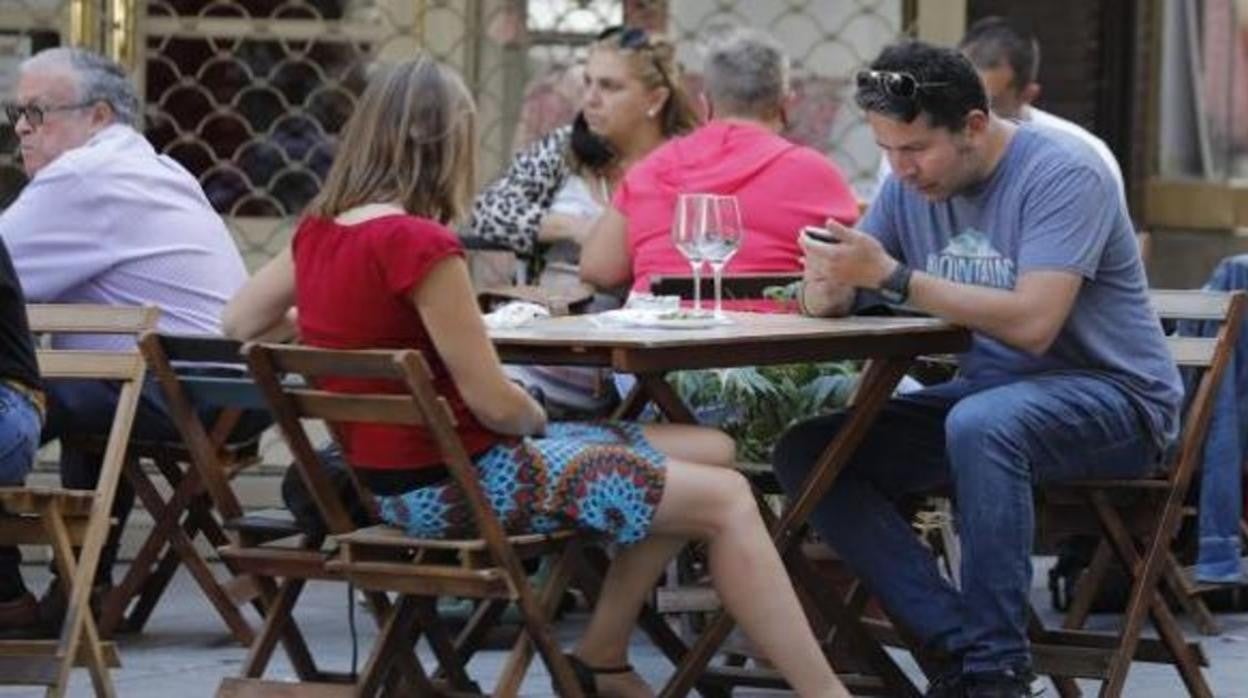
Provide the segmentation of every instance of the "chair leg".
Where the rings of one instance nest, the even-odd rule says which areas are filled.
[[[1079,698],[1082,694],[1075,680],[1067,676],[1050,675],[1049,678],[1052,682],[1060,698]],[[1048,632],[1034,609],[1029,605],[1028,610],[1028,624],[1029,634],[1033,643],[1038,643],[1043,641]]]
[[[445,678],[453,689],[475,693],[480,693],[480,687],[467,676],[465,668],[466,661],[451,637],[437,611],[435,598],[418,605],[418,626],[423,629],[427,640],[439,665],[434,678]]]
[[[254,630],[224,589],[194,546],[194,539],[203,529],[199,523],[206,519],[211,520],[211,513],[204,508],[205,496],[201,482],[193,469],[184,473],[175,460],[159,457],[154,463],[174,488],[174,493],[167,502],[162,501],[151,481],[136,467],[127,469],[127,474],[140,497],[156,518],[156,525],[149,538],[156,538],[158,534],[171,546],[168,554],[155,574],[148,575],[142,584],[140,599],[126,621],[127,630],[137,631],[142,629],[181,561],[236,639],[245,647],[254,640]],[[148,568],[140,567],[140,575]]]
[[[575,544],[570,544],[563,549],[554,560],[549,570],[547,579],[539,591],[537,601],[541,614],[540,620],[543,627],[549,628],[557,613],[561,599],[571,580],[575,564],[574,557],[577,553]],[[495,688],[495,694],[506,696],[517,695],[521,684],[531,662],[533,653],[533,646],[528,633],[520,633],[508,657]]]
[[[1098,543],[1092,559],[1077,582],[1074,596],[1064,619],[1062,627],[1069,630],[1074,630],[1084,627],[1097,593],[1100,589],[1113,562],[1113,554],[1108,540],[1102,537]]]
[[[1123,521],[1113,508],[1104,492],[1095,491],[1089,494],[1093,509],[1119,560],[1132,577],[1132,591],[1125,611],[1119,645],[1110,660],[1108,675],[1101,688],[1100,695],[1107,698],[1120,696],[1139,641],[1146,615],[1151,615],[1165,645],[1169,650],[1191,695],[1202,698],[1212,696],[1196,661],[1189,653],[1177,625],[1160,595],[1158,587],[1163,565],[1163,552],[1169,544],[1168,522],[1174,519],[1174,510],[1180,503],[1168,500],[1142,559]]]
[[[427,601],[416,597],[402,596],[390,611],[382,624],[381,629],[356,688],[356,695],[362,698],[371,698],[379,693],[388,673],[399,653],[411,649],[416,639],[419,615],[419,605]],[[417,695],[437,695],[437,690],[429,680],[419,661],[407,663],[415,682],[409,685]]]
[[[497,623],[510,604],[505,600],[491,599],[480,601],[467,622],[455,639],[454,642],[460,663],[466,665],[482,646],[489,632]]]
[[[244,678],[258,678],[262,677],[280,638],[285,636],[288,625],[298,631],[292,617],[293,608],[307,581],[296,578],[287,578],[282,581],[270,606],[260,633],[250,646],[240,674]],[[308,681],[314,680],[318,672],[315,665],[301,666],[292,655],[292,662],[297,675],[301,680]]]
[[[1163,582],[1182,608],[1184,613],[1195,622],[1199,632],[1206,636],[1217,636],[1221,634],[1221,628],[1203,599],[1185,576],[1182,567],[1168,547],[1163,553]]]
[[[115,698],[116,694],[109,674],[98,631],[89,609],[89,594],[95,570],[76,563],[70,536],[58,506],[53,502],[40,513],[51,546],[55,563],[62,578],[71,584],[66,593],[68,598],[66,619],[60,633],[58,654],[60,663],[56,684],[48,688],[47,695],[59,698],[67,689],[71,672],[79,656],[79,643],[85,643],[85,659],[96,695],[106,698]]]

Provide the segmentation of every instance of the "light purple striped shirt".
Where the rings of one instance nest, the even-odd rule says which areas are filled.
[[[242,258],[222,219],[211,207],[196,179],[172,158],[158,154],[143,136],[128,126],[112,125],[96,134],[83,146],[67,151],[36,173],[17,199],[0,217],[0,236],[7,246],[29,302],[93,303],[119,305],[157,305],[161,310],[159,329],[169,333],[219,334],[220,314],[226,302],[248,277]],[[112,337],[82,337],[58,345],[76,348],[113,348],[130,346],[129,339]]]

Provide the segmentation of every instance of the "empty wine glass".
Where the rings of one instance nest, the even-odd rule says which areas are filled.
[[[693,312],[701,312],[701,269],[704,262],[702,236],[707,228],[706,219],[712,208],[712,203],[716,197],[712,194],[690,193],[679,196],[671,230],[672,241],[691,266],[694,292],[693,299]]]
[[[722,271],[739,249],[744,235],[738,200],[735,196],[716,196],[708,202],[706,214],[702,217],[703,227],[701,238],[702,256],[711,266],[714,282],[714,313],[716,318],[723,318],[722,303]]]

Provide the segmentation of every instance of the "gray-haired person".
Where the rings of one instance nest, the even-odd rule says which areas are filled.
[[[195,178],[174,160],[158,153],[135,127],[139,121],[139,100],[122,67],[105,57],[81,49],[55,48],[39,53],[22,63],[15,99],[3,106],[20,142],[21,160],[30,180],[14,203],[0,215],[0,237],[8,248],[28,301],[159,306],[159,330],[172,333],[217,334],[223,305],[247,278],[241,257],[221,218],[214,212]],[[106,434],[117,400],[117,387],[98,381],[49,382],[45,441],[63,434]],[[177,437],[155,383],[146,386],[133,429],[136,438],[169,439]],[[94,489],[99,474],[100,458],[72,448],[61,449],[61,481],[70,488]],[[132,337],[83,337],[65,345],[72,348],[113,349],[133,346]],[[134,495],[123,485],[113,513],[124,526]],[[107,584],[117,542],[115,534],[104,554],[97,583]]]
[[[715,32],[707,41],[704,70],[709,121],[691,133],[659,146],[628,172],[582,250],[581,278],[599,288],[614,288],[629,283],[635,291],[647,291],[651,274],[687,274],[689,266],[671,247],[669,232],[677,198],[681,193],[700,192],[737,196],[746,234],[731,266],[735,273],[788,272],[800,270],[798,232],[805,225],[820,225],[830,217],[848,224],[857,218],[857,200],[837,167],[823,154],[793,143],[778,135],[786,123],[786,107],[790,99],[789,59],[776,39],[760,31],[729,27]]]

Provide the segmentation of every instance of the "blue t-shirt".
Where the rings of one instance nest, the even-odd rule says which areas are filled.
[[[1060,270],[1080,275],[1084,281],[1068,317],[1052,346],[1041,356],[1034,356],[978,332],[959,365],[963,378],[991,383],[1041,372],[1067,371],[1094,372],[1120,386],[1138,407],[1159,444],[1166,444],[1177,436],[1182,390],[1178,371],[1165,343],[1160,324],[1148,301],[1146,280],[1132,225],[1110,172],[1089,146],[1066,134],[1024,125],[1015,132],[1000,162],[987,180],[947,200],[934,203],[890,176],[858,227],[878,238],[889,253],[912,267],[955,282],[1011,289],[1020,274],[1040,270]]]

